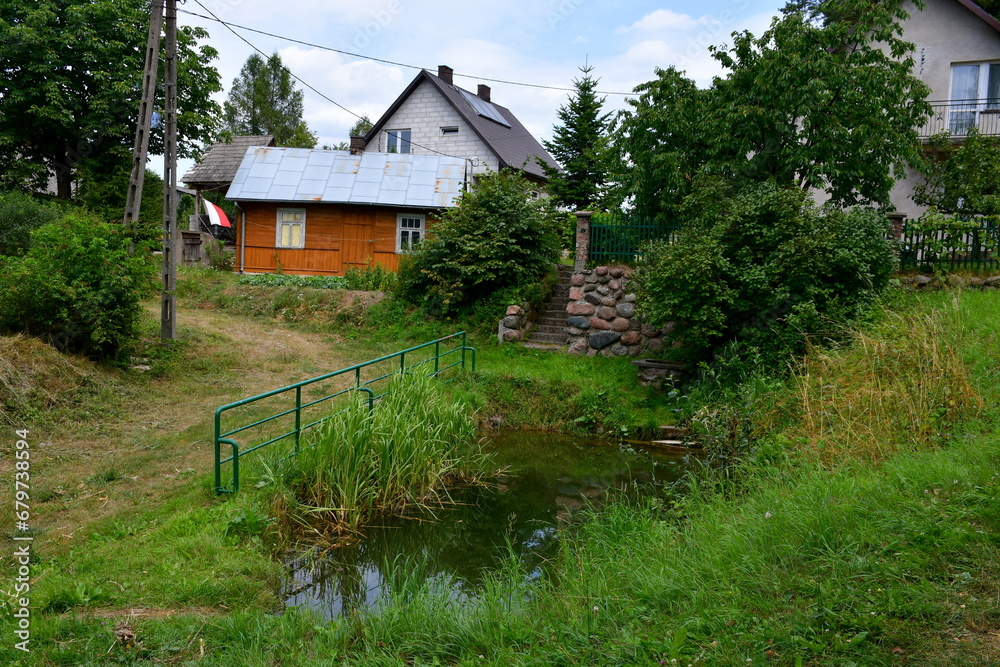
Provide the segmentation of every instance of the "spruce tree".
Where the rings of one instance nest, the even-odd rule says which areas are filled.
[[[548,187],[551,195],[558,204],[575,209],[581,209],[594,206],[600,207],[608,177],[608,137],[610,113],[601,113],[605,98],[598,98],[595,91],[599,80],[590,76],[593,66],[585,66],[579,69],[583,74],[582,78],[573,80],[575,91],[567,104],[560,107],[557,114],[562,124],[555,127],[553,140],[543,142],[546,149],[561,166],[561,170],[542,164],[548,180]]]
[[[224,107],[226,128],[232,135],[273,135],[276,145],[289,147],[314,148],[318,139],[309,129],[302,117],[303,109],[303,91],[295,89],[289,70],[283,66],[279,54],[275,53],[266,60],[255,53],[249,57],[235,80]]]

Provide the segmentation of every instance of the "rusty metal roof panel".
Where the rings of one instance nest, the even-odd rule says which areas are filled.
[[[233,200],[290,202],[312,201],[334,203],[380,204],[395,206],[430,208],[454,206],[465,177],[465,163],[464,159],[442,156],[367,152],[359,156],[345,151],[249,147],[226,196]]]

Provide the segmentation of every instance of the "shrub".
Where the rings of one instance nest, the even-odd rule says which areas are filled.
[[[771,366],[782,362],[791,354],[803,351],[807,337],[822,340],[838,336],[850,320],[864,313],[887,285],[895,263],[886,217],[866,208],[848,212],[832,209],[820,210],[808,201],[808,193],[767,184],[754,186],[730,198],[713,198],[711,187],[691,201],[699,204],[674,243],[654,243],[636,273],[642,311],[654,326],[676,321],[675,334],[691,360],[706,360],[713,357],[741,361],[751,358]]]
[[[402,262],[398,275],[398,294],[407,301],[424,307],[433,314],[446,315],[462,312],[503,289],[525,290],[540,281],[560,255],[559,229],[563,219],[547,202],[530,198],[530,183],[515,172],[503,171],[483,177],[474,189],[462,195],[459,207],[447,211],[433,230],[433,237],[423,242]]]
[[[0,194],[0,256],[22,256],[28,251],[31,231],[57,219],[61,212],[53,205],[43,203],[28,195],[14,192]]]
[[[116,357],[119,352],[137,339],[141,310],[140,301],[152,287],[155,268],[140,248],[131,256],[128,251],[130,240],[119,227],[101,223],[80,214],[68,214],[58,221],[44,225],[32,234],[31,246],[25,257],[0,260],[0,328],[39,337],[61,350],[80,352],[97,359]]]

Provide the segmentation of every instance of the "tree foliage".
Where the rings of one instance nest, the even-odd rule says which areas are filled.
[[[148,3],[141,0],[0,0],[0,152],[7,158],[0,162],[0,188],[44,190],[54,173],[59,197],[66,199],[72,196],[72,184],[78,168],[87,164],[89,173],[101,177],[130,156],[138,113],[149,17]],[[194,157],[200,145],[215,136],[219,106],[209,97],[220,89],[218,73],[210,64],[218,55],[210,46],[197,46],[208,34],[200,28],[180,27],[178,31],[178,156]],[[150,153],[162,152],[162,134],[154,131],[150,143]]]
[[[27,194],[16,192],[0,193],[0,256],[23,256],[29,248],[31,232],[41,226],[54,221],[60,216],[60,211],[55,205],[43,202]]]
[[[849,212],[834,208],[818,209],[801,189],[767,183],[751,186],[735,196],[726,196],[726,187],[716,180],[698,184],[688,203],[694,209],[674,244],[655,244],[636,273],[641,312],[656,327],[675,321],[675,335],[691,359],[702,360],[714,357],[756,357],[774,364],[804,349],[806,335],[820,341],[840,333],[844,324],[864,312],[887,285],[895,264],[887,218],[871,209],[858,209]]]
[[[474,189],[463,194],[457,208],[448,209],[431,231],[432,236],[418,245],[405,260],[399,272],[398,293],[406,300],[426,308],[433,313],[446,315],[461,311],[502,292],[511,304],[523,300],[525,291],[536,287],[558,258],[560,216],[547,202],[530,197],[532,184],[514,171],[504,170],[482,177]]]
[[[137,339],[142,310],[140,300],[149,294],[154,283],[155,269],[145,252],[129,253],[129,242],[120,225],[101,223],[80,213],[69,213],[57,221],[42,226],[32,233],[30,249],[23,257],[0,259],[0,329],[36,336],[63,350],[82,353],[97,359],[114,358]]]
[[[598,203],[604,199],[609,167],[608,162],[610,113],[602,113],[604,98],[598,98],[595,91],[599,80],[590,76],[593,66],[580,67],[583,77],[573,81],[575,91],[567,104],[560,107],[557,114],[561,124],[554,128],[554,138],[550,141],[543,141],[543,145],[553,158],[562,166],[560,170],[540,161],[548,181],[548,189],[555,203],[575,209],[589,208],[596,204],[599,209],[604,207]]]
[[[912,45],[902,40],[900,21],[908,16],[898,3],[872,3],[865,0],[828,0],[821,4],[822,22],[805,10],[791,10],[776,19],[759,38],[748,32],[734,33],[732,47],[710,49],[728,73],[703,91],[673,69],[657,70],[658,79],[638,87],[639,98],[628,102],[633,108],[619,119],[617,140],[624,156],[622,199],[634,199],[636,208],[646,214],[677,211],[699,173],[724,176],[736,191],[748,184],[772,181],[806,190],[825,190],[833,202],[845,206],[868,203],[886,204],[896,174],[918,158],[917,132],[929,111],[926,86],[910,74]]]
[[[303,92],[296,89],[289,71],[283,64],[279,55],[275,52],[265,61],[259,54],[253,54],[248,58],[234,82],[224,106],[226,129],[234,135],[273,135],[276,145],[303,148],[315,148],[318,137],[311,132],[303,118]]]
[[[964,216],[1000,214],[1000,138],[983,136],[974,127],[959,145],[955,146],[947,132],[932,137],[930,144],[932,150],[928,152],[921,167],[925,182],[915,188],[913,199],[917,204],[934,207],[940,211]]]

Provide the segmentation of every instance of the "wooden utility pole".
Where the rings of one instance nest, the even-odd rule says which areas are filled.
[[[165,58],[164,151],[164,198],[162,268],[163,289],[161,303],[161,340],[171,340],[176,337],[175,309],[177,230],[177,89],[177,23],[176,0],[166,0],[165,27]]]
[[[142,94],[134,143],[130,183],[128,188],[123,221],[123,225],[127,228],[134,224],[138,217],[141,203],[153,109],[155,99],[158,63],[164,6],[164,0],[152,0],[144,70]]]

